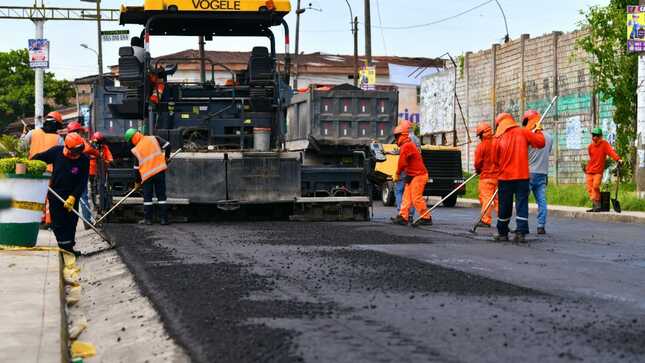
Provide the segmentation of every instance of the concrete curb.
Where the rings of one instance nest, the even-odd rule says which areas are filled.
[[[549,205],[548,208],[549,215],[558,217],[567,218],[583,219],[601,222],[627,223],[640,224],[645,224],[645,212],[626,212],[620,213],[611,212],[589,213],[586,212],[586,208],[563,206],[553,205]],[[458,199],[456,206],[464,208],[480,208],[480,204],[478,200],[472,199]],[[530,204],[529,209],[530,213],[537,213],[537,204]],[[438,197],[430,197],[428,201],[437,202],[441,199]]]

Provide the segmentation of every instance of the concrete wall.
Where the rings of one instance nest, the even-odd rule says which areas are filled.
[[[527,34],[504,45],[493,45],[490,49],[465,53],[464,66],[458,78],[457,93],[474,142],[467,145],[468,135],[462,118],[457,108],[457,143],[462,144],[464,167],[473,172],[474,153],[477,143],[475,132],[476,124],[484,120],[493,123],[494,115],[503,112],[508,112],[518,119],[528,109],[544,110],[556,94],[560,97],[550,116],[545,119],[544,126],[556,139],[551,157],[550,177],[561,183],[575,183],[583,181],[584,176],[580,164],[588,158],[586,148],[590,141],[589,129],[595,125],[603,127],[610,142],[615,138],[615,126],[613,122],[613,102],[601,102],[592,93],[592,86],[589,71],[584,62],[586,55],[576,47],[576,40],[581,34],[577,32],[564,34],[556,32],[531,39]],[[452,144],[452,134],[448,134],[448,142]]]

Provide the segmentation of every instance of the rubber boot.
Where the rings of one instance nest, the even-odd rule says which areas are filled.
[[[525,233],[516,232],[515,234],[514,241],[516,243],[526,243]]]
[[[159,210],[160,224],[163,225],[168,225],[170,224],[168,218],[167,207],[168,206],[164,204],[160,204],[159,206],[158,204]]]
[[[153,207],[154,206],[148,205],[144,205],[144,218],[143,220],[139,222],[139,224],[150,225],[152,225]]]
[[[593,205],[592,209],[587,210],[587,212],[596,213],[601,211],[601,203],[598,201],[593,201]]]
[[[407,226],[408,224],[408,220],[405,220],[404,218],[399,215],[397,215],[395,219],[391,222],[394,224]]]

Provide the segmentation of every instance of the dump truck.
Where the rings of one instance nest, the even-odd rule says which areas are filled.
[[[308,165],[306,153],[286,148],[287,123],[286,114],[293,93],[289,86],[290,65],[289,50],[289,28],[284,18],[291,10],[290,2],[283,0],[194,1],[190,0],[146,0],[143,6],[121,6],[120,24],[142,26],[141,38],[144,44],[119,48],[119,87],[106,88],[101,100],[107,105],[111,119],[122,120],[118,130],[107,120],[93,122],[94,130],[122,132],[124,126],[139,125],[144,133],[159,136],[169,141],[173,151],[182,149],[173,160],[167,175],[168,202],[175,216],[188,212],[188,218],[218,213],[234,213],[244,208],[261,207],[271,211],[285,210],[292,219],[335,220],[367,220],[371,203],[366,187],[355,187],[344,175],[345,170],[320,164],[318,168]],[[268,45],[253,47],[246,70],[234,71],[222,63],[206,58],[203,44],[215,37],[242,37],[254,37]],[[128,146],[120,140],[112,140],[110,146],[115,149],[119,162],[105,172],[105,199],[112,203],[118,201],[134,184],[133,160]],[[153,58],[149,53],[151,43],[162,40],[165,36],[180,36],[201,42],[199,57],[188,59]],[[176,81],[172,77],[182,62],[200,65],[200,81]],[[274,27],[282,27],[285,38],[282,68],[278,60]],[[125,218],[137,208],[130,207],[116,213],[113,219]],[[355,162],[352,167],[368,170],[367,156]],[[215,72],[225,72],[228,76],[225,82],[217,82]],[[307,186],[308,180],[327,180],[313,188]],[[134,198],[129,202],[139,206],[142,200]]]

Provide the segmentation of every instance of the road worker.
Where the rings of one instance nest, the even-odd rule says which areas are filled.
[[[144,219],[142,223],[148,225],[152,225],[153,209],[153,196],[157,195],[160,224],[165,225],[169,224],[167,213],[166,182],[165,178],[167,167],[167,159],[169,158],[171,149],[169,142],[157,136],[145,136],[135,129],[131,128],[125,132],[125,141],[135,146],[130,150],[136,158],[136,162],[135,167],[138,171],[138,182],[140,182],[143,188],[144,206]]]
[[[421,217],[418,224],[423,225],[432,225],[432,219],[423,196],[423,192],[428,179],[428,173],[423,161],[420,151],[410,138],[409,134],[410,130],[398,125],[394,131],[397,144],[400,149],[400,153],[397,170],[395,177],[395,181],[402,180],[405,184],[401,207],[398,215],[392,222],[396,224],[407,225],[410,220],[410,209],[413,205]],[[405,178],[401,177],[405,174]]]
[[[498,174],[494,160],[493,151],[493,131],[490,123],[483,121],[477,127],[476,131],[477,135],[481,140],[475,151],[475,169],[479,177],[479,201],[480,199],[482,217],[478,227],[483,227],[490,228],[492,221],[492,209],[498,210],[498,198],[496,195],[490,208],[486,207],[498,188]]]
[[[530,189],[534,196],[538,206],[537,227],[537,234],[546,234],[545,228],[547,219],[548,209],[547,203],[546,190],[548,183],[549,157],[552,149],[553,139],[550,132],[542,131],[545,141],[545,146],[540,149],[529,146],[529,166],[530,176],[529,183]],[[522,125],[530,131],[534,130],[541,118],[541,114],[534,110],[527,110],[522,118]]]
[[[529,233],[528,213],[529,181],[528,145],[539,149],[544,147],[545,141],[541,129],[541,125],[537,125],[534,132],[519,126],[511,115],[507,113],[501,113],[496,118],[497,130],[494,137],[493,152],[495,162],[498,170],[499,206],[497,225],[498,233],[495,237],[495,241],[508,241],[509,224],[512,214],[513,202],[515,198],[516,208],[516,223],[515,242],[522,243],[526,242],[525,235]]]
[[[603,134],[602,129],[597,127],[591,131],[592,137],[592,142],[588,147],[589,161],[585,169],[586,179],[586,187],[593,205],[592,209],[587,210],[587,212],[601,212],[601,205],[600,186],[602,181],[602,177],[605,167],[607,155],[622,165],[622,160],[613,148],[607,141],[603,139]]]
[[[95,148],[85,137],[86,130],[78,121],[73,121],[68,124],[67,129],[68,134],[75,133],[82,137],[84,144],[84,149],[83,153],[91,160],[95,160],[99,155],[98,149]],[[92,213],[89,205],[88,190],[88,186],[86,186],[81,197],[80,210],[85,220],[90,221],[92,218]],[[84,225],[86,230],[90,228],[88,225]]]
[[[106,172],[107,168],[113,161],[113,156],[107,144],[104,135],[100,132],[95,132],[92,136],[90,140],[93,146],[99,153],[99,158],[91,158],[90,161],[89,172],[90,184],[95,192],[95,195],[98,189],[97,184],[100,180],[97,180],[98,166],[98,161],[101,160],[103,161],[101,170],[102,174]]]
[[[46,151],[55,146],[63,145],[63,138],[57,133],[63,126],[63,119],[60,112],[55,111],[47,114],[44,122],[42,128],[37,128],[28,132],[25,125],[21,139],[22,146],[30,148],[28,155],[30,159],[36,154]],[[49,203],[46,201],[45,209],[42,220],[42,228],[48,228],[51,224],[51,216],[49,210]],[[49,164],[47,167],[47,171],[51,173],[53,170],[53,165]]]
[[[72,212],[78,207],[78,201],[87,185],[89,170],[89,158],[82,153],[85,147],[82,137],[74,132],[65,136],[64,146],[55,146],[46,151],[34,155],[31,159],[40,160],[49,164],[53,164],[53,172],[50,184],[51,188],[62,198],[66,198],[63,203],[50,192],[48,198],[52,220],[52,227],[60,248],[75,254],[79,254],[74,248],[75,244],[76,226],[78,222],[78,216]]]
[[[395,183],[395,203],[397,210],[397,215],[399,214],[404,192],[405,184],[404,180],[406,174],[403,172],[400,179]],[[398,125],[402,128],[403,131],[407,131],[410,139],[417,147],[421,151],[421,144],[419,139],[413,131],[413,126],[411,122],[407,120],[401,120]],[[386,154],[393,155],[399,155],[401,150],[397,149],[392,151],[386,152]],[[414,216],[415,212],[415,208],[411,206],[410,215]],[[396,216],[391,219],[393,222],[396,218]]]

